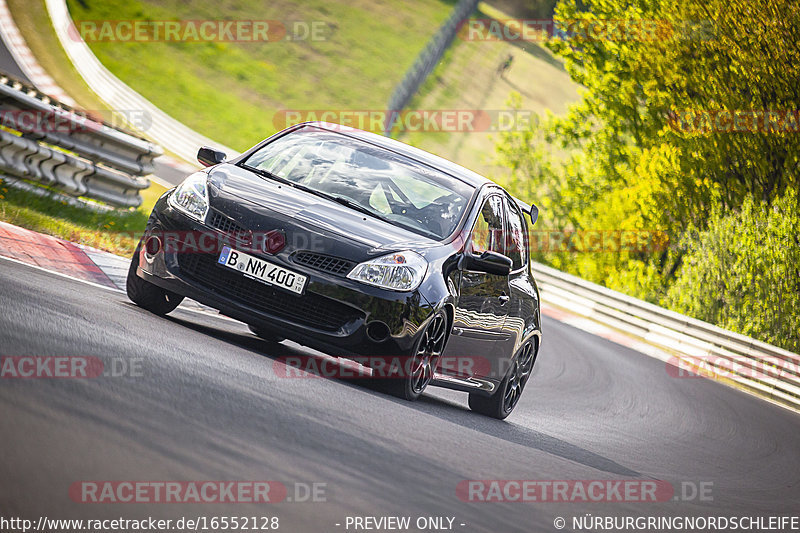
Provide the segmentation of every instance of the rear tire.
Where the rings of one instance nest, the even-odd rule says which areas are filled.
[[[470,409],[483,415],[502,420],[508,417],[513,411],[519,400],[532,371],[536,356],[533,344],[528,342],[521,348],[500,385],[493,395],[488,397],[473,393],[469,393],[469,405]]]
[[[182,301],[184,297],[155,285],[139,277],[136,272],[139,264],[139,258],[141,242],[137,247],[135,252],[131,261],[126,281],[126,291],[129,299],[139,306],[157,315],[162,316],[174,310]]]
[[[420,397],[432,379],[440,357],[445,348],[448,336],[448,321],[444,312],[438,311],[429,321],[423,333],[419,337],[409,356],[409,363],[402,365],[402,377],[381,377],[373,378],[374,387],[382,391],[405,400],[414,401]]]

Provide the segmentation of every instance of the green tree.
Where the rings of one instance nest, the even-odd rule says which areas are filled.
[[[673,309],[732,330],[796,352],[800,352],[800,214],[797,210],[794,194],[790,193],[769,205],[752,198],[746,199],[739,212],[723,215],[720,210],[715,210],[706,231],[687,233],[683,243],[687,250],[683,266],[675,283],[670,287],[667,302]]]
[[[705,229],[714,209],[723,213],[739,209],[746,198],[755,197],[768,204],[799,186],[800,138],[797,125],[783,120],[769,132],[765,118],[770,112],[791,118],[787,110],[797,110],[800,96],[800,3],[788,0],[688,0],[680,2],[661,0],[560,0],[555,16],[566,36],[549,40],[548,47],[562,59],[571,77],[585,87],[582,99],[563,117],[544,119],[527,131],[502,134],[498,144],[500,159],[510,168],[517,183],[533,182],[520,190],[526,198],[551,207],[542,211],[543,224],[570,229],[634,229],[666,232],[673,246],[655,253],[619,254],[584,254],[548,257],[548,262],[582,276],[653,301],[660,301],[681,265],[683,248],[676,246],[690,228]],[[721,132],[714,120],[727,113],[745,123],[755,117],[761,121],[755,128]],[[542,142],[554,144],[567,155],[563,160],[548,161]]]

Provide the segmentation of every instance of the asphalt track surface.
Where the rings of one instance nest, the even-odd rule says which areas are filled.
[[[32,83],[25,75],[17,64],[14,58],[5,43],[3,39],[0,38],[0,72],[6,72],[20,80],[30,84]]]
[[[531,381],[512,417],[505,421],[490,420],[468,411],[465,394],[431,388],[416,404],[383,395],[364,384],[330,379],[287,379],[276,374],[278,356],[311,352],[293,343],[271,344],[251,336],[243,325],[224,318],[179,310],[162,319],[136,307],[122,294],[0,259],[0,355],[90,356],[140,361],[141,376],[86,379],[0,379],[0,515],[34,518],[123,518],[199,516],[279,516],[282,532],[344,531],[345,516],[455,516],[454,531],[554,531],[555,516],[570,517],[584,514],[622,516],[658,515],[721,516],[797,514],[800,500],[800,416],[736,390],[704,379],[676,379],[659,361],[547,318],[543,323],[544,344]],[[326,483],[326,502],[262,504],[87,504],[73,502],[67,492],[72,483],[83,480],[278,480],[288,486],[290,498],[295,483]],[[627,479],[714,483],[710,500],[654,503],[472,503],[459,500],[456,485],[464,479],[588,480]]]

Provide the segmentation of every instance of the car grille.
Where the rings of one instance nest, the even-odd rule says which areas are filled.
[[[246,233],[246,229],[241,226],[232,220],[213,210],[210,210],[207,219],[207,224],[224,233],[242,235]]]
[[[248,278],[234,271],[218,265],[215,255],[199,254],[178,254],[178,262],[183,274],[189,278],[201,284],[211,291],[225,297],[233,299],[262,312],[297,323],[329,331],[336,331],[352,320],[363,318],[363,313],[326,297],[310,293],[300,296],[296,296]]]
[[[340,258],[311,252],[299,252],[292,255],[292,260],[296,263],[301,264],[310,268],[320,271],[344,276],[356,266],[355,262]]]

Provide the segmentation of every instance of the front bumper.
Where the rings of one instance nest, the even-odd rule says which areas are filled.
[[[292,261],[294,250],[286,250],[274,255],[262,254],[263,259],[309,277],[304,294],[296,295],[251,279],[216,263],[219,253],[188,252],[182,245],[186,236],[211,233],[219,237],[223,234],[172,209],[163,196],[154,208],[143,242],[153,235],[169,235],[172,245],[151,254],[141,245],[137,274],[151,283],[219,310],[222,314],[299,343],[333,355],[391,356],[408,354],[415,342],[417,331],[434,309],[417,291],[409,293],[389,291],[359,283],[342,276],[318,271]]]

